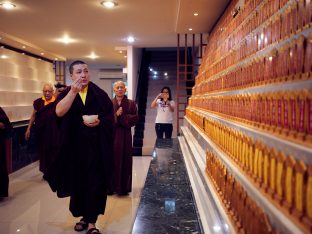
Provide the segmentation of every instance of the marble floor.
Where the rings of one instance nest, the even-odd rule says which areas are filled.
[[[152,156],[153,158],[151,162],[142,194],[136,218],[133,227],[132,234],[188,234],[199,234],[203,233],[189,178],[179,145],[177,139],[157,139],[155,147]]]
[[[80,219],[72,217],[68,209],[69,198],[60,199],[56,197],[56,194],[51,191],[47,183],[42,179],[42,175],[38,170],[38,163],[36,162],[10,175],[9,197],[0,202],[0,234],[7,234],[78,234],[73,229],[73,225]],[[120,197],[115,195],[108,197],[105,215],[99,216],[97,227],[101,230],[103,234],[126,234],[130,233],[136,216],[141,194],[149,167],[151,159],[151,157],[134,157],[133,170],[133,190],[128,196]]]

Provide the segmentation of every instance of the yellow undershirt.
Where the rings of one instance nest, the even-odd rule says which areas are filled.
[[[84,105],[85,105],[86,98],[88,89],[88,86],[87,86],[80,92],[79,93],[79,94]]]
[[[42,100],[44,100],[44,106],[49,105],[47,104],[51,103],[55,101],[55,97],[53,95],[52,98],[50,100],[46,100],[44,96],[43,95]]]

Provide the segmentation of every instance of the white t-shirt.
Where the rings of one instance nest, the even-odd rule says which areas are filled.
[[[168,104],[164,104],[166,103],[160,99],[157,99],[156,103],[157,105],[157,114],[155,123],[172,123],[173,121],[173,112],[170,111]],[[169,101],[171,106],[174,108],[175,107],[175,103],[172,99],[171,101]]]

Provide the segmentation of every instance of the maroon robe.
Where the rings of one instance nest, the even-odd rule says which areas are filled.
[[[34,124],[36,135],[38,155],[39,155],[39,170],[45,174],[48,168],[52,161],[57,149],[58,145],[58,130],[56,125],[55,112],[55,102],[52,102],[44,106],[44,100],[41,98],[34,100],[33,106],[36,111],[35,120],[35,124]]]
[[[74,217],[84,216],[86,222],[94,222],[99,214],[104,214],[106,204],[107,192],[107,185],[111,179],[113,167],[113,123],[114,119],[112,102],[106,93],[92,82],[89,82],[85,105],[83,103],[79,94],[77,94],[69,110],[64,116],[57,119],[61,131],[60,148],[56,157],[45,176],[52,190],[57,193],[57,197],[65,197],[70,196],[70,210]],[[99,114],[100,125],[92,128],[84,125],[82,115],[91,115],[94,114]],[[58,96],[56,102],[58,102],[66,96],[70,89],[70,86]]]
[[[3,129],[0,128],[0,198],[3,197],[7,197],[8,195],[8,191],[9,179],[8,175],[6,159],[5,142],[6,138],[12,129],[12,126],[8,118],[2,108],[0,106],[0,122],[4,124],[5,128]]]
[[[118,103],[116,97],[112,100],[114,108],[115,117],[114,140],[114,161],[115,167],[114,172],[113,187],[112,192],[116,192],[117,194],[124,195],[131,192],[132,186],[132,151],[133,153],[132,144],[132,140],[131,129],[138,121],[139,117],[137,111],[136,103],[125,96],[122,100],[120,106]],[[120,108],[118,107],[122,107],[123,111],[122,115],[117,117],[115,112]]]

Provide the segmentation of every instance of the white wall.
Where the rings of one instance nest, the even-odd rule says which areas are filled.
[[[142,49],[138,48],[134,48],[133,46],[128,46],[127,49],[127,71],[128,91],[128,98],[134,100],[135,100],[137,87],[137,84],[139,76],[139,72],[141,63],[142,53]]]
[[[6,55],[6,58],[0,58],[0,105],[4,110],[8,116],[11,122],[27,120],[30,118],[33,108],[33,101],[42,96],[42,88],[45,83],[55,84],[55,74],[53,68],[53,64],[42,60],[7,49],[3,48],[1,50],[1,55]]]

